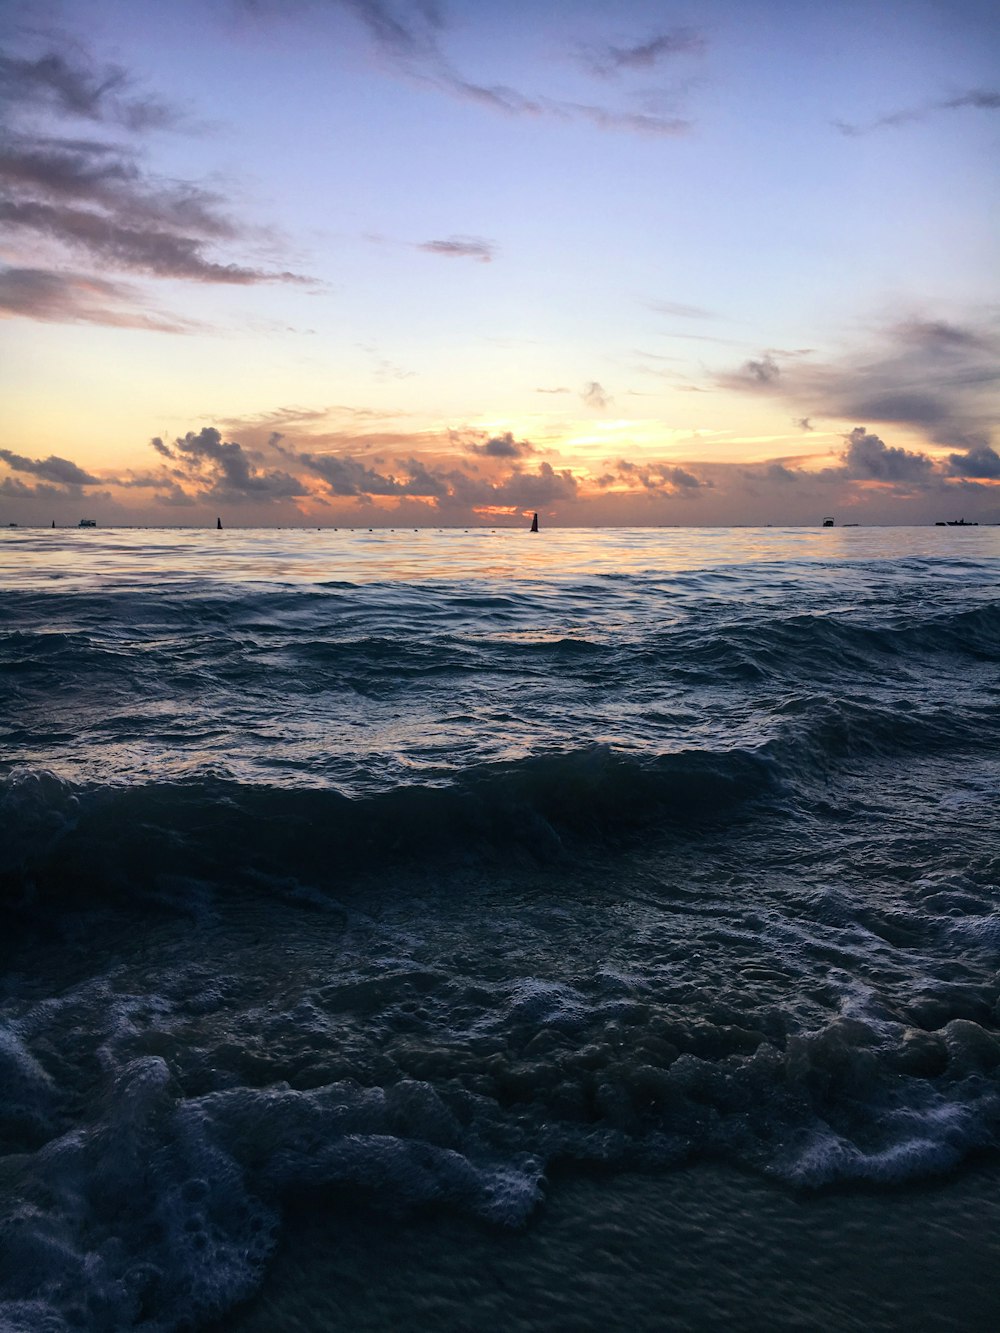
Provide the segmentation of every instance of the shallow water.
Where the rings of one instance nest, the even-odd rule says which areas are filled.
[[[584,532],[10,531],[0,534],[0,856],[5,924],[0,999],[2,1314],[10,1328],[173,1328],[244,1308],[248,1327],[378,1327],[462,1327],[453,1287],[515,1328],[545,1322],[503,1295],[511,1268],[567,1275],[540,1303],[577,1328],[579,1271],[611,1209],[619,1247],[648,1256],[650,1228],[678,1249],[669,1272],[700,1273],[681,1305],[669,1306],[673,1279],[600,1288],[628,1326],[722,1326],[752,1286],[764,1327],[903,1327],[923,1296],[874,1296],[858,1251],[921,1182],[950,1182],[935,1243],[956,1263],[1000,1127],[998,742],[1000,538],[985,528]],[[806,1215],[837,1234],[846,1286],[837,1322],[823,1324],[808,1285],[777,1278],[773,1251],[805,1254],[793,1228]],[[439,1250],[407,1315],[405,1282],[382,1301],[376,1280],[386,1262],[423,1264],[431,1236]],[[752,1215],[772,1238],[760,1283],[720,1258],[750,1235]],[[670,1199],[703,1192],[706,1212],[696,1227],[671,1231]],[[882,1324],[850,1323],[851,1286],[881,1310]],[[324,1243],[368,1254],[365,1267],[320,1262]],[[982,1289],[953,1309],[996,1312]]]
[[[738,1328],[753,1333],[787,1330],[895,1333],[904,1330],[993,1330],[1000,1321],[1000,1291],[995,1277],[1000,1263],[1000,1201],[997,1168],[984,1166],[949,1181],[882,1192],[791,1193],[757,1178],[710,1164],[660,1175],[560,1175],[529,1229],[498,1232],[439,1211],[422,1213],[407,1224],[387,1227],[383,1216],[346,1201],[289,1210],[282,1244],[260,1297],[218,1325],[228,1333],[259,1333],[276,1328],[298,1333],[345,1327],[365,1333],[397,1329],[430,1329],[456,1333],[484,1324],[529,1333],[614,1329],[697,1332]]]

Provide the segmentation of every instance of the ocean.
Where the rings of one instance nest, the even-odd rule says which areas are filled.
[[[661,530],[2,530],[0,561],[0,1330],[471,1330],[490,1320],[500,1330],[989,1329],[1000,1327],[1000,885],[1000,528],[669,529]]]

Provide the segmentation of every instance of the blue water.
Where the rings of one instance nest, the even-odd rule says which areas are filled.
[[[400,1227],[427,1205],[497,1228],[535,1226],[556,1171],[668,1173],[707,1160],[805,1191],[860,1182],[878,1190],[975,1170],[1000,1128],[1000,887],[996,796],[1000,771],[1000,529],[668,530],[663,532],[11,530],[0,533],[0,962],[0,1328],[171,1329],[217,1317],[257,1292],[301,1199],[343,1199]]]

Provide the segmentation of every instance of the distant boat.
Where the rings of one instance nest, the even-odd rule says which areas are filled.
[[[531,523],[530,530],[533,534],[539,532],[538,513],[535,512]]]
[[[835,521],[833,517],[825,517],[822,522],[822,527],[835,527]]]
[[[222,529],[221,517],[217,517],[217,530],[221,531]]]
[[[96,528],[97,525],[96,520],[83,518],[78,522],[78,527],[83,528]]]
[[[946,522],[945,526],[979,526],[978,521],[967,522],[964,518],[957,520],[950,520]]]

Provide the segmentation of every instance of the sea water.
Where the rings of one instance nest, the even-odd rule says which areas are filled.
[[[514,531],[510,530],[3,530],[0,539],[0,1328],[14,1330],[437,1328],[817,1328],[995,1328],[1000,1106],[1000,840],[996,810],[1000,757],[1000,529]]]

